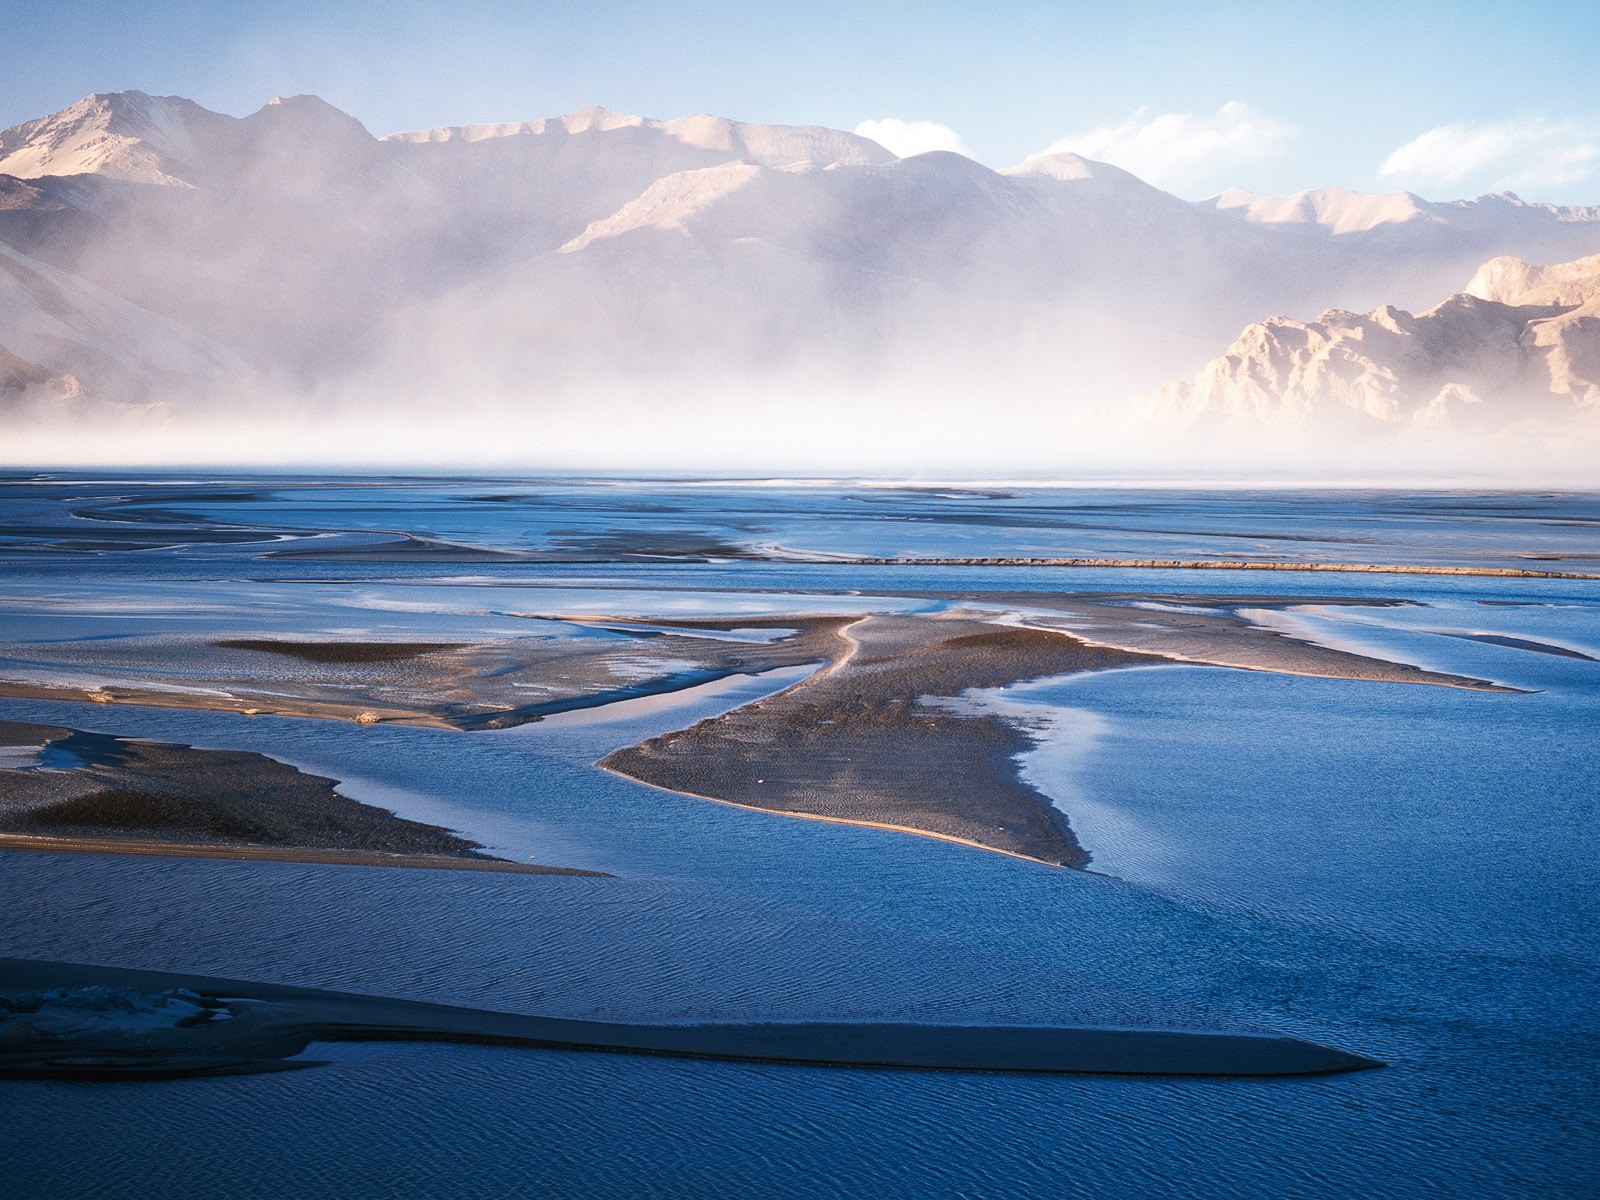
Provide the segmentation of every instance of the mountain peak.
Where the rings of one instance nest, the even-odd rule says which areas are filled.
[[[1018,178],[1033,177],[1048,178],[1063,182],[1098,179],[1103,180],[1120,180],[1137,178],[1126,171],[1110,164],[1090,159],[1069,151],[1031,157],[1019,165],[1001,169],[1000,174]]]
[[[809,161],[821,165],[873,165],[894,162],[896,157],[873,141],[851,133],[819,127],[745,123],[703,113],[666,121],[626,114],[592,104],[562,116],[529,122],[473,125],[423,130],[388,135],[384,141],[418,143],[475,142],[513,138],[547,139],[568,136],[621,133],[658,138],[701,156],[692,160],[686,157],[679,166],[684,169],[709,164],[705,155],[778,167]]]
[[[818,126],[796,126],[739,122],[707,114],[697,114],[659,124],[664,132],[688,147],[731,155],[741,160],[778,168],[808,161],[820,165],[880,165],[896,161],[896,156],[869,139],[850,133]]]
[[[1586,304],[1600,296],[1600,254],[1552,266],[1537,266],[1511,256],[1498,257],[1483,264],[1466,287],[1465,294],[1486,300],[1515,305],[1577,306]]]
[[[371,140],[371,135],[359,120],[317,96],[309,94],[275,97],[255,113],[244,119],[244,123],[257,129],[268,128],[295,136],[348,138],[354,134],[364,141]]]
[[[263,154],[280,165],[286,160],[306,164],[341,153],[348,154],[373,140],[358,120],[314,95],[278,96],[251,116],[241,119],[213,112],[185,98],[129,91],[93,94],[56,113],[0,132],[0,173],[30,180],[48,176],[94,176],[101,179],[184,188],[201,186],[234,176]]]
[[[569,133],[596,132],[607,132],[619,129],[639,128],[653,123],[642,117],[610,109],[592,103],[556,119],[556,123]]]
[[[1242,189],[1231,189],[1201,203],[1212,210],[1257,224],[1319,226],[1335,234],[1366,232],[1383,225],[1399,224],[1426,216],[1432,206],[1410,192],[1368,195],[1340,185],[1281,196],[1259,196]]]
[[[288,96],[275,96],[257,112],[274,111],[282,114],[313,115],[319,117],[336,117],[349,121],[357,120],[315,94],[296,94]]]
[[[201,156],[198,145],[216,122],[232,121],[179,96],[153,96],[137,90],[112,93],[95,93],[58,112],[0,132],[0,172],[23,178],[91,174],[139,182],[191,186],[194,164]]]

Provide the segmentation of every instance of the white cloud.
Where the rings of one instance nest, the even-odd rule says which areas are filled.
[[[1587,180],[1600,174],[1600,122],[1534,120],[1506,121],[1473,126],[1458,123],[1434,128],[1393,151],[1379,168],[1382,176],[1422,183],[1456,183],[1471,179],[1492,190],[1553,188]]]
[[[1160,187],[1182,188],[1212,176],[1220,169],[1240,163],[1256,162],[1280,154],[1299,133],[1297,126],[1265,116],[1243,102],[1229,101],[1212,114],[1156,113],[1142,107],[1124,121],[1058,139],[1036,157],[1067,151],[1117,165]]]
[[[877,142],[894,154],[903,158],[933,151],[949,151],[971,158],[972,154],[956,131],[947,125],[931,121],[909,121],[893,117],[862,121],[853,132]]]

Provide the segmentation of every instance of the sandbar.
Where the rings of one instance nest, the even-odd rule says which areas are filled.
[[[1081,1073],[1192,1076],[1293,1076],[1338,1073],[1382,1066],[1375,1059],[1280,1035],[1179,1030],[832,1021],[733,1023],[626,1024],[535,1016],[193,975],[19,959],[0,959],[0,1077],[96,1080],[152,1079],[259,1072],[320,1065],[293,1057],[315,1042],[358,1041],[453,1042],[813,1066],[1049,1074]]]
[[[910,832],[1063,867],[1085,868],[1091,860],[1062,811],[1018,776],[1016,757],[1034,744],[1030,732],[1008,719],[936,703],[970,688],[990,688],[1032,679],[1120,667],[1194,663],[1373,682],[1421,684],[1506,693],[1517,689],[1309,643],[1247,618],[1260,598],[1124,597],[1037,593],[927,592],[920,595],[966,606],[932,615],[866,615],[844,629],[848,642],[824,670],[774,696],[615,752],[600,760],[603,768],[664,790],[791,816]],[[1281,598],[1265,606],[1291,606]]]
[[[626,618],[541,618],[600,632],[601,636],[526,636],[483,641],[431,642],[251,636],[196,638],[169,635],[98,640],[0,644],[0,696],[152,706],[469,730],[510,728],[556,713],[688,689],[721,678],[825,661],[836,648],[838,628],[852,618],[801,614],[791,617],[696,622],[647,622]],[[771,640],[739,640],[714,634],[728,629],[764,627],[784,634]]]
[[[994,624],[967,613],[930,616],[872,615],[848,626],[848,640],[827,669],[772,697],[615,752],[601,760],[601,767],[659,788],[774,812],[921,833],[1060,866],[1083,867],[1090,860],[1061,811],[1017,776],[1014,758],[1033,744],[1030,735],[1010,721],[925,702],[965,691],[1067,673],[1159,662],[1152,656],[1088,645],[1064,633]]]
[[[939,704],[966,691],[1082,671],[1188,663],[1370,682],[1420,684],[1506,694],[1518,689],[1311,642],[1275,625],[1275,611],[1310,604],[1396,604],[1390,599],[894,589],[852,613],[709,616],[544,615],[539,620],[582,630],[581,635],[510,637],[488,642],[424,642],[268,636],[120,638],[105,642],[19,644],[11,652],[50,680],[0,682],[0,694],[186,707],[477,730],[511,727],[560,713],[682,690],[732,676],[817,663],[824,668],[777,695],[608,755],[602,768],[666,790],[786,815],[912,832],[1059,866],[1084,867],[1090,860],[1061,811],[1018,777],[1016,759],[1035,739],[1012,719]],[[888,598],[934,601],[936,611],[896,614],[877,611]],[[392,850],[361,844],[304,848]],[[124,682],[92,684],[114,670]]]
[[[0,849],[290,861],[521,872],[587,873],[508,861],[486,854],[480,845],[443,828],[414,821],[339,794],[333,781],[259,754],[135,740],[55,726],[0,721],[0,744],[13,752],[0,774]]]
[[[1438,635],[1541,654],[1590,662],[1600,661],[1590,654],[1569,647],[1501,634],[1437,630]]]

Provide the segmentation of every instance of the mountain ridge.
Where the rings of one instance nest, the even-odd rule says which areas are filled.
[[[107,92],[0,133],[0,245],[15,257],[0,342],[22,361],[79,380],[83,394],[135,406],[161,402],[182,421],[280,403],[353,413],[385,394],[417,435],[463,403],[532,424],[609,394],[647,426],[673,420],[651,395],[706,408],[806,388],[892,429],[891,415],[919,403],[938,421],[955,420],[971,394],[993,394],[995,413],[1065,431],[1116,418],[1132,397],[1194,372],[1265,312],[1313,326],[1316,313],[1417,312],[1498,257],[1557,263],[1600,252],[1600,208],[1558,208],[1505,196],[1439,204],[1404,193],[1374,198],[1336,187],[1277,199],[1234,192],[1192,204],[1112,165],[1063,153],[1000,170],[942,151],[901,158],[866,138],[825,127],[758,125],[703,115],[663,121],[592,107],[538,121],[446,127],[373,137],[358,120],[314,97],[283,97],[242,118],[213,113],[183,98]],[[1538,327],[1579,395],[1591,375],[1579,347],[1586,316]],[[1357,326],[1339,317],[1315,337],[1353,340]],[[39,283],[46,270],[65,302],[44,303]],[[1379,319],[1362,337],[1396,337]]]

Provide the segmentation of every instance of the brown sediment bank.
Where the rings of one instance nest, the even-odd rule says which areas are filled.
[[[1046,676],[1161,661],[1151,656],[1087,645],[1065,634],[992,624],[969,615],[865,617],[848,627],[849,641],[826,670],[772,697],[606,756],[601,767],[673,791],[775,812],[922,833],[1062,866],[1084,866],[1088,860],[1062,813],[1016,776],[1014,757],[1033,743],[1027,732],[996,716],[956,711],[926,700]]]
[[[0,682],[0,694],[228,710],[471,729],[503,728],[559,712],[679,690],[733,675],[826,661],[827,669],[774,697],[608,756],[600,765],[645,783],[705,798],[796,816],[920,833],[1058,865],[1081,866],[1088,860],[1061,813],[1017,776],[1015,757],[1033,744],[1028,731],[997,715],[954,711],[936,700],[1028,679],[1117,666],[1181,662],[1334,678],[1508,692],[1516,689],[1311,643],[1269,623],[1259,611],[1323,602],[1309,598],[900,590],[892,595],[961,604],[965,611],[926,615],[774,615],[709,618],[585,616],[545,617],[593,629],[604,636],[519,638],[487,643],[390,642],[239,637],[202,642],[170,637],[16,648],[32,666],[129,676],[142,669],[149,682],[78,687]],[[144,821],[171,820],[169,800],[154,808],[132,788],[106,786],[95,811],[144,806]],[[773,640],[729,638],[740,629],[775,631]],[[96,813],[64,810],[57,816],[85,823]],[[1396,603],[1343,598],[1328,603]]]
[[[1047,592],[898,588],[869,596],[920,599],[958,604],[985,615],[1065,632],[1085,642],[1177,662],[1370,682],[1425,684],[1513,694],[1521,690],[1478,678],[1435,671],[1310,641],[1256,619],[1253,610],[1278,611],[1309,607],[1388,608],[1410,605],[1408,600],[1392,598],[1121,592]],[[806,618],[772,617],[760,619],[682,621],[683,627],[705,629],[793,625]],[[596,624],[624,625],[613,617],[570,618]],[[635,622],[665,627],[677,621]],[[795,595],[837,595],[831,592],[800,592]],[[746,589],[722,589],[734,594],[748,594]]]
[[[442,828],[406,819],[339,794],[333,780],[309,774],[265,756],[243,751],[201,750],[182,745],[138,741],[60,727],[0,721],[0,743],[25,758],[31,750],[37,759],[0,769],[0,848],[219,858],[233,858],[516,871],[536,868],[491,857],[477,844]]]
[[[853,646],[837,654],[829,668],[773,697],[613,753],[600,761],[603,768],[666,790],[793,816],[871,826],[927,835],[1061,866],[1083,867],[1090,860],[1062,814],[1043,796],[1018,778],[1015,758],[1033,744],[1029,732],[998,716],[958,711],[928,701],[1029,679],[1116,667],[1191,662],[1356,680],[1417,683],[1501,692],[1516,690],[1302,642],[1227,611],[1144,610],[1062,596],[968,594],[970,605],[1027,607],[1026,625],[993,623],[993,615],[974,611],[933,616],[867,616],[848,628]]]
[[[1471,677],[1444,673],[1313,642],[1249,617],[1252,609],[1278,610],[1325,603],[1321,601],[1258,601],[1245,598],[1218,598],[1202,604],[1191,598],[1144,597],[1134,600],[1087,596],[1016,593],[972,594],[961,598],[974,606],[1029,610],[1028,622],[1066,631],[1090,643],[1156,655],[1175,661],[1306,676],[1374,682],[1423,684],[1492,692],[1517,693],[1519,689]]]
[[[250,636],[205,639],[164,635],[102,640],[0,643],[0,695],[22,698],[117,703],[464,729],[506,728],[559,712],[681,690],[725,677],[829,660],[838,650],[838,629],[855,616],[788,614],[735,618],[542,617],[606,632],[602,637],[527,636],[484,641],[432,642]],[[1054,626],[1094,644],[1192,662],[1331,677],[1429,683],[1493,690],[1492,684],[1380,660],[1295,638],[1244,616],[1249,607],[1278,609],[1303,604],[1391,604],[1388,600],[892,589],[890,596],[950,601],[1027,616],[1031,623]],[[724,635],[741,628],[785,631],[773,640],[734,640]]]
[[[832,654],[839,626],[851,618],[802,615],[782,618],[651,622],[619,618],[571,618],[570,623],[604,629],[614,637],[525,637],[483,642],[437,643],[243,637],[206,640],[165,636],[120,638],[113,644],[90,641],[0,646],[0,673],[7,655],[26,665],[31,678],[0,679],[0,696],[115,703],[462,729],[507,728],[554,713],[680,690],[729,676],[824,661]],[[740,628],[782,628],[788,635],[768,642],[698,635]]]
[[[741,1023],[628,1024],[544,1017],[203,976],[19,959],[0,959],[0,1077],[100,1080],[148,1079],[262,1072],[320,1065],[293,1058],[315,1042],[356,1041],[451,1042],[801,1065],[1049,1074],[1074,1073],[1260,1077],[1328,1074],[1383,1066],[1376,1060],[1285,1036],[1211,1031],[1030,1026],[978,1026],[836,1021]]]
[[[1477,691],[1518,693],[1522,690],[1476,678],[1445,673],[1309,641],[1254,618],[1256,613],[1309,608],[1388,608],[1410,606],[1414,602],[1395,598],[1129,592],[1061,592],[961,589],[895,589],[880,595],[947,602],[1041,627],[1059,629],[1092,644],[1154,655],[1171,661],[1328,678],[1454,687]]]

